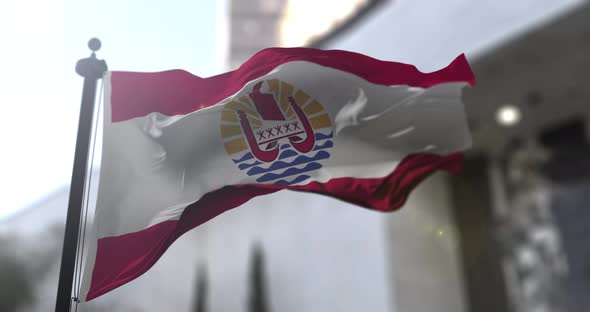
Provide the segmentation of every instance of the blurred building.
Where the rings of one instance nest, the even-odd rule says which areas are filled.
[[[478,81],[477,86],[466,91],[465,100],[475,145],[468,155],[463,174],[451,177],[442,174],[434,176],[417,190],[401,212],[379,217],[381,224],[359,214],[354,227],[372,229],[340,236],[339,240],[349,242],[344,254],[359,265],[340,269],[336,266],[322,267],[323,275],[339,287],[334,292],[351,308],[358,300],[367,302],[363,292],[348,292],[338,278],[341,274],[354,275],[363,268],[381,266],[388,278],[361,277],[356,283],[370,283],[372,290],[387,286],[387,309],[397,311],[579,311],[590,305],[582,294],[590,289],[587,270],[590,260],[581,237],[588,233],[582,221],[575,221],[577,215],[587,222],[590,218],[581,212],[590,175],[587,171],[589,95],[583,85],[589,79],[588,36],[590,16],[588,5],[577,1],[564,2],[559,5],[550,1],[521,3],[517,6],[507,2],[469,6],[459,3],[398,2],[377,7],[362,24],[349,28],[343,23],[334,23],[334,28],[319,38],[309,34],[306,44],[318,47],[352,50],[385,59],[394,59],[416,64],[425,71],[435,70],[445,65],[459,53],[467,52]],[[270,221],[264,221],[255,230],[270,259],[286,253],[281,247],[267,242],[267,236],[276,236],[272,229],[263,228]],[[273,210],[258,215],[254,209],[242,212],[260,220],[273,213],[272,223],[281,220],[282,230],[297,222],[291,211]],[[332,221],[330,230],[350,227],[338,210],[345,205],[327,202],[326,214]],[[287,234],[281,232],[281,243],[288,244],[303,233],[313,233],[314,228],[300,223]],[[363,255],[377,255],[381,244],[385,251],[383,263],[354,256],[357,242],[368,246]],[[301,260],[318,258],[328,252],[337,255],[337,251],[323,249],[306,254]],[[297,307],[318,306],[318,298],[302,297]],[[273,264],[277,270],[286,270],[287,265],[280,261]],[[282,311],[290,309],[279,301],[272,306]],[[242,62],[250,53],[232,53]],[[270,284],[281,289],[284,282],[278,278]],[[231,32],[230,39],[240,41],[241,34]],[[297,216],[315,213],[301,208]],[[298,287],[308,287],[305,280],[298,279]],[[300,28],[305,32],[304,23],[314,24],[314,19],[307,19]],[[279,39],[287,33],[284,29],[274,35]],[[292,201],[285,197],[277,200],[277,204]],[[298,289],[290,293],[295,296],[305,291]],[[373,293],[372,301],[384,293]],[[285,40],[276,40],[276,45],[284,44]],[[364,8],[375,8],[370,4],[364,3]],[[322,308],[335,310],[336,305]],[[316,205],[313,210],[324,211]]]
[[[282,13],[287,5],[287,0],[268,0],[264,1],[229,1],[229,31],[230,35],[229,46],[229,60],[230,68],[236,68],[255,53],[259,51],[261,47],[277,46],[280,40],[280,24],[282,17]]]
[[[589,234],[588,186],[590,182],[589,144],[590,140],[590,93],[585,85],[589,78],[590,59],[586,56],[590,51],[590,5],[583,4],[481,55],[473,65],[478,81],[478,86],[466,92],[465,100],[480,153],[476,157],[490,170],[484,175],[490,177],[490,220],[497,246],[502,253],[501,264],[509,307],[514,311],[585,311],[590,305],[590,274],[590,250],[582,237]],[[482,283],[472,279],[469,289],[477,289]]]
[[[231,210],[181,237],[152,269],[138,279],[80,308],[81,311],[346,311],[438,312],[527,311],[586,311],[590,304],[590,245],[585,242],[589,235],[590,153],[589,139],[590,93],[584,84],[590,80],[590,6],[583,1],[538,1],[480,3],[416,1],[334,1],[318,2],[278,0],[228,1],[228,67],[235,68],[254,53],[267,46],[300,45],[351,50],[382,58],[416,64],[423,71],[435,70],[449,63],[456,55],[466,52],[477,78],[477,86],[465,91],[466,108],[475,141],[460,175],[436,174],[418,187],[402,210],[391,214],[371,212],[324,197],[285,192],[254,199],[239,209]],[[22,305],[22,311],[45,311],[53,306],[62,228],[59,224],[65,214],[67,192],[66,188],[0,225],[0,238],[20,237],[17,243],[24,246],[14,259],[0,258],[7,263],[19,263],[18,259],[31,258],[38,260],[23,268],[30,283],[22,292],[33,305]],[[315,5],[333,7],[321,16],[312,12]]]
[[[387,2],[383,0],[334,0],[318,1],[302,0],[298,1],[286,0],[264,0],[246,1],[228,0],[228,13],[229,34],[228,61],[230,69],[235,69],[258,51],[267,47],[284,46],[306,46],[319,47],[324,46],[336,36],[354,27],[374,12],[383,4]]]

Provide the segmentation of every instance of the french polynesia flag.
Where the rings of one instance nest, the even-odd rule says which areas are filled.
[[[467,84],[474,85],[474,76],[464,56],[459,56],[447,67],[433,73],[422,73],[411,65],[377,60],[360,54],[336,50],[328,51],[306,48],[272,48],[261,51],[234,71],[208,78],[200,78],[180,69],[154,73],[110,72],[105,76],[104,136],[99,188],[94,223],[95,237],[91,238],[82,284],[82,300],[91,300],[136,278],[148,270],[179,236],[202,223],[255,197],[286,189],[326,195],[373,210],[391,211],[400,207],[417,184],[437,169],[458,172],[462,159],[462,150],[471,145],[461,100],[461,89]]]

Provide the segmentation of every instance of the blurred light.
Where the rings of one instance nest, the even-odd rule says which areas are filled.
[[[442,236],[444,233],[444,231],[442,230],[440,230],[437,232],[438,236]]]
[[[520,110],[516,107],[511,105],[506,105],[500,108],[499,108],[497,112],[496,113],[496,119],[499,124],[503,126],[512,126],[518,123],[521,119],[521,114]]]
[[[356,14],[361,9],[369,4],[370,0],[325,0],[321,1],[313,0],[289,0],[285,11],[285,15],[282,19],[280,29],[280,38],[282,46],[304,46],[312,41],[329,33],[335,28],[344,23]]]

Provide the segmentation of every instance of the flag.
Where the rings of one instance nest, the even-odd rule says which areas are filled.
[[[236,70],[208,78],[201,78],[181,70],[150,73],[126,72],[109,72],[105,75],[103,144],[99,186],[91,240],[83,276],[82,300],[91,300],[134,279],[147,271],[179,236],[202,223],[255,197],[287,189],[325,195],[366,208],[381,211],[391,211],[400,207],[417,184],[437,169],[457,171],[462,160],[462,151],[470,145],[470,139],[461,102],[461,89],[468,84],[474,85],[474,77],[464,55],[458,57],[448,66],[433,73],[423,73],[411,65],[377,60],[364,55],[345,51],[302,48],[270,48],[257,53]]]

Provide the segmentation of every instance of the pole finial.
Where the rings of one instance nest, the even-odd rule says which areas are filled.
[[[93,51],[94,52],[98,51],[101,47],[101,41],[97,38],[92,38],[88,41],[88,45],[89,49]]]
[[[76,65],[76,72],[80,75],[86,78],[98,79],[102,78],[104,74],[107,70],[107,66],[105,60],[97,60],[95,52],[100,49],[101,45],[100,39],[93,38],[88,41],[88,46],[90,50],[92,50],[90,57],[83,59],[79,60]]]

